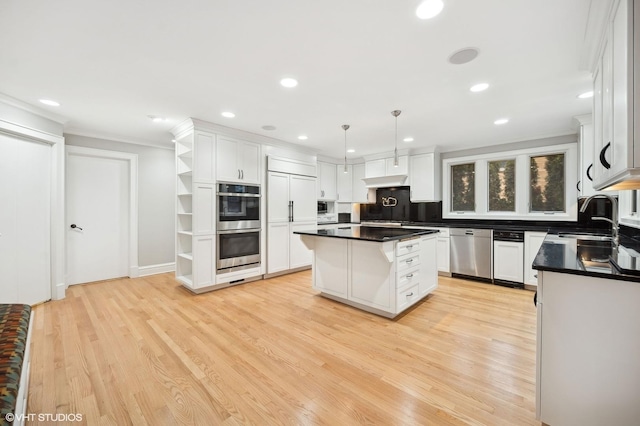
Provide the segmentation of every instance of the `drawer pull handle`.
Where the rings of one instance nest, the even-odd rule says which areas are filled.
[[[412,292],[408,294],[405,296],[409,297],[413,296],[414,293]]]
[[[411,250],[413,246],[414,245],[407,245],[406,248],[407,250]]]
[[[413,259],[409,259],[405,261],[409,264],[413,262]]]
[[[412,272],[411,274],[407,274],[406,277],[407,278],[413,278],[414,274]]]

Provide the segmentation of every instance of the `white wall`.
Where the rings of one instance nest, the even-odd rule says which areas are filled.
[[[138,202],[139,208],[138,243],[139,267],[160,265],[175,262],[175,159],[173,150],[93,138],[78,135],[66,134],[65,139],[67,145],[81,146],[91,148],[132,153],[138,155]]]

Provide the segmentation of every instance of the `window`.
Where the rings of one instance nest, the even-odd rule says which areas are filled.
[[[565,212],[565,154],[557,154],[537,156],[530,157],[530,212]]]
[[[488,176],[489,180],[488,187],[488,211],[511,212],[515,212],[516,208],[515,197],[515,168],[515,158],[510,160],[488,161]]]
[[[458,156],[450,153],[442,159],[443,173],[443,187],[442,214],[445,219],[529,220],[560,221],[578,221],[578,192],[576,185],[578,174],[578,151],[576,142],[568,143],[508,150],[503,149],[485,153],[475,152]],[[640,197],[638,203],[640,209]]]
[[[451,211],[475,211],[475,163],[465,163],[451,166]]]

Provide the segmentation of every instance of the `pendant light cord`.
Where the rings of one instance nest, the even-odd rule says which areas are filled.
[[[395,140],[394,161],[394,167],[398,167],[399,163],[399,159],[397,145],[397,118],[399,114],[400,116],[401,110],[395,110],[390,113],[395,117]]]
[[[344,150],[345,148],[344,155],[344,173],[348,173],[347,160],[347,131],[350,127],[350,126],[346,124],[341,126],[344,131]]]

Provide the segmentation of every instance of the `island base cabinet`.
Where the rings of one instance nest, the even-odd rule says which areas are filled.
[[[313,287],[322,292],[343,298],[347,297],[348,277],[348,245],[346,241],[324,238],[326,239],[316,239],[308,242],[313,245],[314,250],[313,261]]]
[[[637,425],[640,418],[640,325],[640,284],[633,282],[543,271],[539,271],[538,296],[537,388],[536,398],[538,419],[551,426],[570,425]]]
[[[349,300],[386,311],[391,310],[395,305],[395,299],[393,295],[395,285],[392,281],[393,273],[393,263],[390,263],[380,250],[381,243],[352,241],[351,252],[351,284],[349,292]]]
[[[435,252],[436,244],[435,234],[425,238],[398,242],[393,241],[377,242],[340,238],[333,238],[302,234],[301,239],[302,243],[313,252],[313,288],[320,291],[323,296],[387,318],[393,318],[435,290],[438,284],[437,265]]]
[[[291,223],[291,228],[289,250],[289,268],[292,269],[312,266],[312,253],[302,242],[299,235],[293,233],[297,231],[313,230],[317,229],[317,222],[309,222]]]
[[[436,251],[440,246],[440,239],[433,236],[421,237],[420,249],[421,265],[420,264],[421,272],[419,282],[419,291],[420,297],[425,296],[438,288],[438,276],[440,259],[437,257],[437,263],[429,260],[436,256]]]

